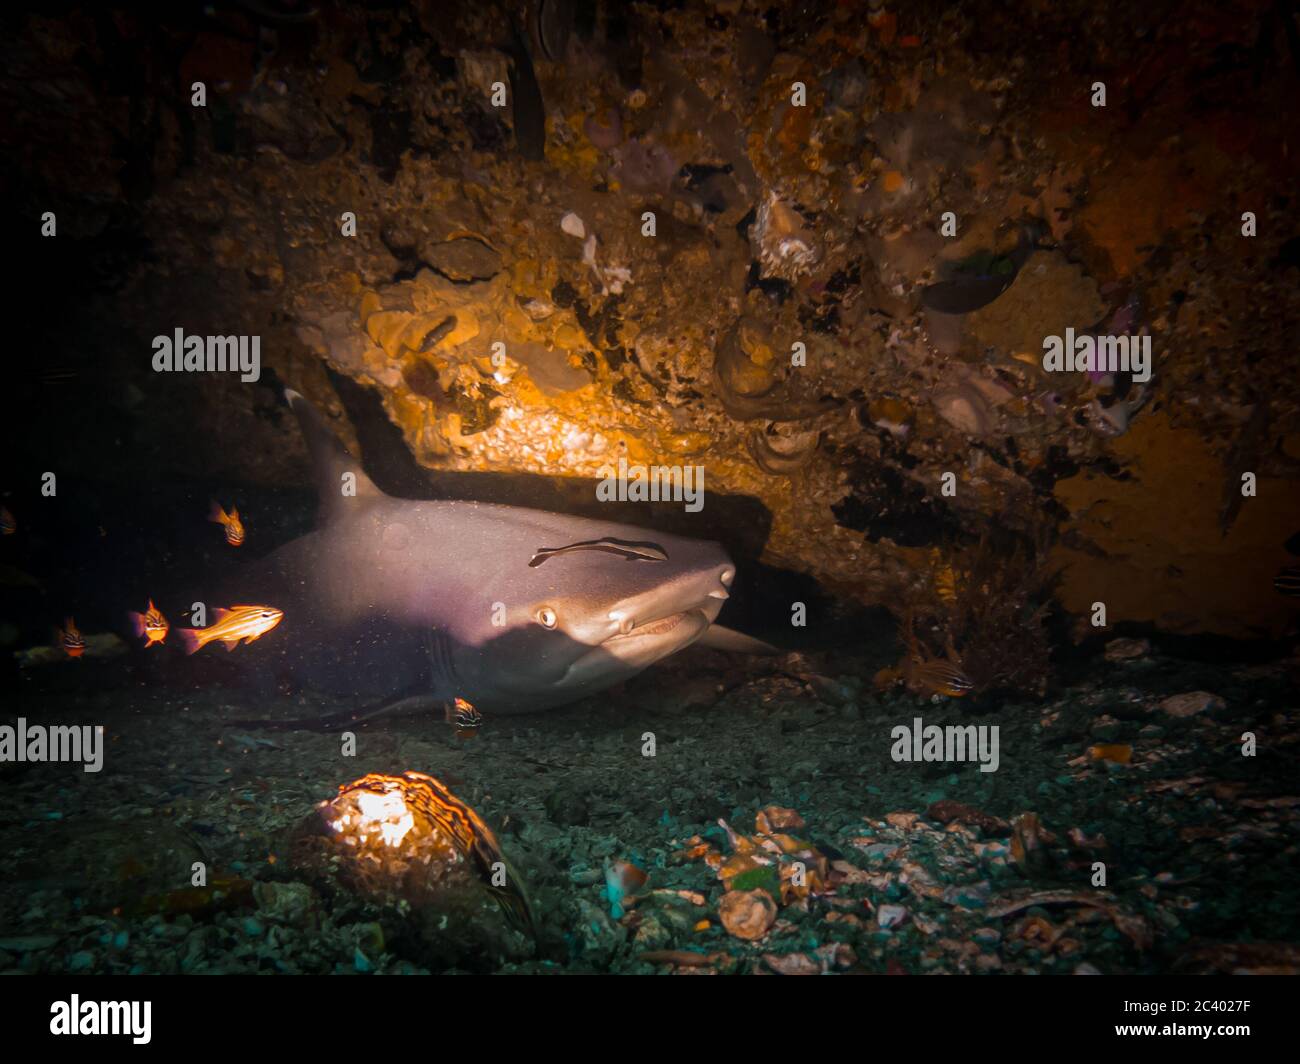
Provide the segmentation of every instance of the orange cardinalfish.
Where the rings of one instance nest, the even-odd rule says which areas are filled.
[[[69,617],[65,621],[64,627],[56,630],[58,643],[70,658],[79,658],[84,653],[86,646],[84,638],[76,627],[73,619]]]
[[[453,725],[455,734],[458,738],[465,739],[474,738],[482,724],[483,720],[481,713],[470,703],[464,699],[456,697],[453,704],[449,705],[446,710],[446,722]]]
[[[273,607],[260,605],[235,605],[228,610],[219,608],[215,609],[216,621],[204,629],[178,629],[178,633],[187,654],[193,654],[209,642],[220,641],[232,652],[242,639],[247,645],[278,625],[283,617],[283,611]]]
[[[943,659],[934,659],[908,668],[907,672],[909,686],[924,693],[938,694],[954,698],[964,697],[974,686],[973,682],[955,665]]]
[[[902,669],[905,686],[917,694],[937,694],[955,698],[965,697],[975,685],[963,670],[962,663],[953,646],[950,637],[946,642],[946,658],[932,657],[919,642],[913,633],[913,618],[909,610],[904,619],[903,632],[906,654]]]
[[[1300,566],[1292,566],[1280,570],[1274,578],[1274,588],[1281,594],[1293,597],[1300,597]]]
[[[128,613],[134,632],[136,636],[145,638],[145,649],[156,643],[162,644],[169,631],[169,623],[150,599],[147,612],[143,614],[133,611]]]
[[[237,508],[232,508],[229,514],[213,499],[208,519],[213,522],[224,526],[227,542],[232,546],[240,546],[245,541],[245,527],[240,518]]]
[[[17,523],[13,514],[5,507],[0,507],[0,535],[11,535],[15,533],[17,528]]]

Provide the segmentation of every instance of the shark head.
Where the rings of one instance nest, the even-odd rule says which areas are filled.
[[[507,557],[497,551],[497,568],[456,612],[454,668],[462,685],[476,692],[486,708],[509,712],[565,703],[624,680],[703,637],[719,613],[735,576],[735,566],[720,545],[623,526],[519,510],[534,529],[540,520],[559,527],[547,531],[553,538]],[[514,515],[494,508],[500,542],[525,542],[505,530]]]

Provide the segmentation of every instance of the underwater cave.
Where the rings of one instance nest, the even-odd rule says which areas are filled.
[[[5,369],[0,524],[0,774],[10,798],[0,821],[0,972],[44,975],[311,974],[1099,974],[1148,977],[1300,971],[1297,744],[1300,733],[1300,403],[1295,389],[1298,21],[1296,3],[756,2],[222,0],[159,9],[72,3],[7,11],[2,94],[16,336]]]

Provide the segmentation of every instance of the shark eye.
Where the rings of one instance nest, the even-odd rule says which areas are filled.
[[[555,629],[557,622],[557,616],[554,610],[549,607],[542,607],[537,611],[536,618],[539,623],[548,629]]]

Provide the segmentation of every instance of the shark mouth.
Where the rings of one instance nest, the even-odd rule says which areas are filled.
[[[627,633],[613,636],[606,640],[604,645],[625,640],[633,640],[639,637],[661,635],[671,631],[675,628],[686,618],[688,611],[682,611],[656,620],[643,625],[637,626]]]
[[[639,625],[628,632],[614,635],[595,646],[571,665],[560,682],[560,686],[604,686],[635,673],[694,641],[709,627],[708,615],[700,609],[688,609]]]

